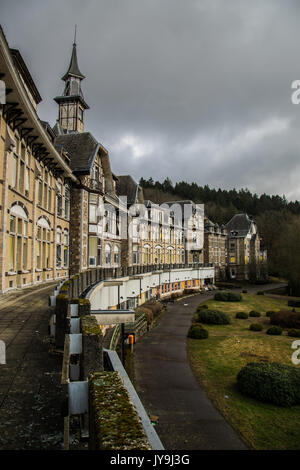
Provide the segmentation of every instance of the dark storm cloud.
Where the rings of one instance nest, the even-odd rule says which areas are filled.
[[[86,126],[110,152],[113,171],[118,174],[131,173],[135,178],[152,176],[159,179],[169,176],[174,182],[182,179],[224,188],[247,187],[253,191],[284,194],[291,198],[300,198],[299,178],[300,174],[300,107],[291,103],[291,82],[300,78],[299,30],[300,6],[299,1],[271,0],[188,0],[91,0],[85,1],[29,0],[25,2],[1,0],[1,22],[11,46],[20,48],[44,99],[39,108],[40,117],[54,124],[58,112],[52,98],[61,93],[64,84],[59,80],[68,67],[74,32],[74,23],[78,25],[77,43],[80,69],[87,77],[83,84],[85,98],[91,108],[86,114]]]

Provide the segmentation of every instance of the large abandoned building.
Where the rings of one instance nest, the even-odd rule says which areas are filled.
[[[127,268],[149,266],[168,270],[193,266],[198,267],[198,277],[188,282],[177,277],[163,292],[187,288],[199,288],[218,279],[223,279],[228,265],[231,278],[241,279],[249,277],[248,260],[253,259],[259,261],[260,241],[255,224],[245,215],[238,215],[229,222],[226,227],[219,227],[209,221],[204,224],[204,213],[191,201],[178,201],[176,210],[171,202],[161,206],[144,200],[142,188],[128,175],[117,176],[111,170],[108,150],[85,127],[85,113],[89,108],[84,98],[82,87],[84,76],[79,69],[76,44],[74,42],[69,67],[62,79],[64,83],[63,93],[55,98],[58,108],[58,119],[53,127],[48,123],[39,119],[36,109],[42,98],[19,51],[9,47],[3,32],[0,27],[0,79],[5,89],[5,98],[0,106],[0,292],[62,278],[87,270],[98,268]]]

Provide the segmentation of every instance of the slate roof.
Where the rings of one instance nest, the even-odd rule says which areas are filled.
[[[128,204],[132,204],[136,203],[136,197],[137,193],[138,185],[134,179],[129,175],[120,175],[119,177],[118,175],[117,188],[117,195],[120,196],[127,196],[127,202]]]
[[[55,145],[61,145],[64,149],[69,154],[71,159],[70,164],[72,171],[76,172],[87,173],[87,175],[90,171],[97,151],[100,145],[92,135],[88,131],[83,133],[73,133],[61,135],[57,136],[55,140]]]
[[[237,232],[236,236],[246,236],[248,233],[253,222],[253,220],[245,213],[241,213],[243,214],[237,214],[234,216],[232,218],[226,225],[226,226],[229,236],[231,231]]]
[[[30,73],[21,54],[19,50],[10,48],[10,51],[12,55],[14,63],[19,72],[22,76],[26,84],[35,100],[35,101],[38,105],[42,100],[38,90]],[[1,30],[2,32],[2,27]]]
[[[64,76],[63,75],[62,80],[66,81],[69,75],[70,75],[83,79],[86,77],[80,72],[78,64],[76,47],[76,43],[73,43],[73,47],[71,59],[70,64],[68,70]]]

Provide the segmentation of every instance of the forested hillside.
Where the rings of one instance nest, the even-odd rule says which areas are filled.
[[[205,216],[220,224],[226,224],[235,213],[245,212],[253,216],[258,225],[264,244],[268,251],[269,274],[288,278],[295,294],[300,295],[300,201],[287,201],[285,197],[264,194],[260,195],[252,194],[248,189],[234,190],[213,189],[208,186],[199,186],[195,183],[189,183],[182,181],[173,185],[169,177],[161,183],[150,178],[146,180],[141,177],[140,184],[144,189],[145,198],[158,203],[171,200],[190,199],[197,203],[205,203]]]

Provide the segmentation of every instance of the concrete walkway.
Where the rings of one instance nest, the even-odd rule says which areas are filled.
[[[19,449],[61,449],[63,440],[63,418],[61,418],[61,405],[64,394],[60,383],[62,355],[51,353],[51,344],[48,335],[48,323],[51,311],[48,305],[48,295],[53,292],[53,286],[58,283],[48,283],[41,286],[25,289],[0,296],[0,339],[6,343],[6,365],[0,365],[0,449],[14,450]]]
[[[197,305],[211,297],[211,294],[203,294],[190,297],[173,304],[168,304],[167,311],[162,315],[157,324],[135,347],[134,360],[135,387],[148,413],[159,417],[159,421],[156,426],[156,430],[166,450],[240,450],[246,448],[234,431],[212,404],[196,380],[190,368],[187,356],[186,343],[186,336],[194,312]]]

